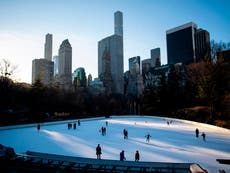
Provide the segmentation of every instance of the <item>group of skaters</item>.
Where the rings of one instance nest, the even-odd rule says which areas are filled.
[[[103,125],[99,130],[99,131],[102,135],[103,136],[107,135],[106,134],[106,128],[108,126],[108,121],[105,122],[106,126],[105,128]]]
[[[68,130],[72,128],[75,130],[77,127],[77,125],[75,121],[72,125],[72,123],[68,123],[67,126],[68,126]],[[81,122],[80,124],[80,120],[78,120],[77,124],[78,122],[78,126],[80,126]]]
[[[174,121],[171,120],[169,121],[167,121],[167,125],[173,124],[171,123]]]
[[[98,144],[96,148],[96,153],[97,159],[101,159],[102,151],[100,144]],[[123,149],[120,153],[120,161],[125,161],[126,159],[124,150]],[[140,155],[138,149],[135,154],[135,162],[138,162],[140,159]]]
[[[198,138],[199,137],[199,133],[200,133],[198,128],[196,128],[195,133],[196,137]],[[203,131],[201,135],[203,139],[205,142],[206,140],[206,135]]]
[[[106,127],[103,127],[103,125],[99,131],[100,133],[101,131],[102,136],[105,136],[106,134]]]

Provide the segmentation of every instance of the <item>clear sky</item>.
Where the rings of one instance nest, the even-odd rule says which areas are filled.
[[[18,81],[31,83],[32,74],[32,60],[36,58],[44,58],[44,51],[45,35],[49,33],[53,34],[53,55],[57,55],[60,44],[63,40],[68,38],[73,49],[72,66],[73,71],[79,67],[84,67],[87,74],[91,73],[93,78],[97,77],[97,54],[97,43],[102,39],[114,33],[114,13],[118,10],[123,12],[124,48],[124,71],[128,70],[128,58],[135,56],[141,56],[141,60],[150,58],[150,49],[160,47],[161,49],[161,58],[162,64],[167,64],[166,35],[166,30],[173,28],[192,21],[197,24],[199,28],[209,30],[211,39],[217,41],[230,42],[230,0],[64,0],[0,0],[0,59],[8,59],[18,67],[15,73],[15,77]]]

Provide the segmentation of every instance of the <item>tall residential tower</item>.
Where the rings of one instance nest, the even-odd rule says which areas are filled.
[[[122,12],[118,11],[114,14],[115,31],[114,35],[105,38],[98,42],[98,76],[104,84],[107,91],[111,91],[112,93],[116,93],[123,94],[124,92],[124,81],[123,74],[124,70],[123,59],[123,29],[122,24],[123,26]]]
[[[114,34],[117,35],[124,37],[123,36],[123,16],[122,12],[118,11],[114,13]]]
[[[45,44],[45,48],[44,55],[45,59],[49,60],[47,61],[52,61],[52,34],[48,34],[50,33],[46,34]]]

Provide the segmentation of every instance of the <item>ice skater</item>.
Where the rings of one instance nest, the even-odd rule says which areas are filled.
[[[122,161],[126,160],[124,153],[124,151],[123,149],[120,153],[120,161]]]
[[[140,155],[138,149],[135,154],[135,162],[138,162],[140,158]]]
[[[100,144],[98,144],[97,148],[96,146],[96,151],[97,159],[101,159],[101,153],[102,155]]]
[[[197,139],[199,136],[199,130],[200,129],[196,128],[195,132]]]
[[[68,123],[68,129],[71,129],[72,128],[72,124],[70,123]]]
[[[124,137],[124,139],[128,139],[128,132],[125,128],[123,131]]]
[[[149,133],[145,136],[146,138],[146,142],[148,142],[149,143],[151,135]]]
[[[100,131],[102,135],[102,136],[106,135],[106,128],[102,126],[100,130]]]
[[[107,135],[106,134],[106,127],[103,127],[103,131],[101,132],[103,132],[103,136]]]
[[[206,141],[206,134],[204,132],[200,135],[203,137],[203,141]]]
[[[37,124],[37,129],[39,132],[40,128],[40,124]]]

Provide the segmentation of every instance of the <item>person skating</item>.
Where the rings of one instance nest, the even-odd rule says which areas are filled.
[[[126,160],[124,153],[124,151],[123,149],[120,153],[120,161],[122,161]]]
[[[96,146],[96,151],[97,159],[101,159],[101,153],[102,155],[100,144],[98,144],[97,148]]]
[[[124,139],[128,139],[128,132],[125,128],[123,131],[124,137]]]
[[[138,162],[140,158],[140,155],[138,149],[135,154],[135,162]]]
[[[202,136],[204,141],[206,141],[206,134],[204,132],[200,135]]]
[[[40,128],[40,124],[37,124],[37,129],[39,132]]]
[[[199,136],[199,130],[200,129],[196,128],[195,132],[196,134],[197,139]]]
[[[151,135],[149,133],[145,136],[146,138],[146,142],[148,142],[149,143]]]

